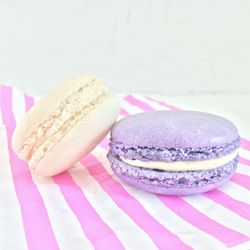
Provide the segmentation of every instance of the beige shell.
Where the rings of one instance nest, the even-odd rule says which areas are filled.
[[[119,103],[115,95],[111,93],[102,81],[92,76],[81,76],[72,79],[61,84],[54,90],[46,96],[40,99],[24,117],[15,129],[12,139],[12,146],[17,155],[24,160],[28,161],[30,166],[32,165],[32,171],[44,176],[52,176],[65,170],[88,153],[101,141],[111,128],[119,113],[120,107]],[[104,97],[101,101],[97,101],[94,106],[85,113],[69,130],[61,139],[52,146],[50,151],[46,152],[40,160],[35,165],[31,164],[31,160],[28,154],[20,154],[24,144],[32,135],[36,131],[40,124],[53,115],[55,111],[69,96],[73,96],[79,89],[83,89],[83,94],[81,99],[77,100],[76,104],[81,106],[83,108],[89,106],[89,100],[94,100],[98,93],[103,93]]]

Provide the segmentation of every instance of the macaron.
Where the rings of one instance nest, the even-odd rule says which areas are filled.
[[[60,173],[73,165],[76,162],[90,152],[105,136],[109,131],[116,120],[120,108],[118,100],[102,81],[93,76],[80,76],[64,82],[63,82],[46,96],[40,99],[26,114],[16,128],[12,137],[12,148],[19,157],[21,159],[28,162],[31,170],[36,174],[44,176],[51,176]]]
[[[124,181],[132,185],[150,192],[168,195],[186,195],[205,192],[211,190],[220,185],[230,178],[236,170],[238,159],[238,154],[237,150],[240,144],[240,138],[237,129],[233,123],[226,119],[209,113],[189,111],[156,111],[154,112],[140,113],[123,119],[116,123],[111,130],[110,147],[108,154],[108,158],[114,173]]]

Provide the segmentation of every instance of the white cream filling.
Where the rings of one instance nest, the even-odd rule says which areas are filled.
[[[167,171],[193,171],[204,170],[213,169],[224,165],[228,163],[234,159],[238,154],[237,150],[227,155],[214,159],[205,160],[199,161],[184,161],[168,162],[164,162],[150,161],[146,162],[138,160],[133,160],[125,159],[124,157],[120,157],[120,158],[123,162],[133,166],[140,167],[142,167],[152,169],[157,169]]]

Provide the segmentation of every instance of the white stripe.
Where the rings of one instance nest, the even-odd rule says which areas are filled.
[[[217,203],[216,203],[209,199],[203,196],[199,195],[194,195],[190,196],[187,196],[183,197],[184,200],[201,212],[224,226],[234,230],[248,236],[250,236],[250,222],[233,212]]]
[[[160,223],[166,228],[174,234],[178,236],[181,240],[190,246],[195,249],[207,249],[203,247],[208,245],[208,249],[224,249],[225,245],[215,238],[209,234],[200,230],[177,215],[170,209],[165,206],[156,196],[125,184],[119,178],[115,178],[132,196],[138,200],[151,216]],[[100,160],[108,173],[113,177],[113,172],[110,167],[110,165],[106,157],[106,150],[98,146],[92,153]],[[183,233],[187,231],[189,233]]]
[[[230,247],[230,250],[245,250],[250,249],[250,242],[249,241],[244,243],[243,243],[233,247]]]
[[[234,199],[245,203],[250,205],[250,191],[247,189],[229,180],[224,184],[216,188],[219,190],[223,192],[229,196],[230,196]]]
[[[11,170],[9,156],[7,137],[6,132],[4,128],[0,128],[0,182],[0,221],[1,219],[0,228],[0,249],[18,249],[22,250],[24,249],[28,249],[22,219],[21,211],[17,196],[15,190]]]
[[[47,211],[51,226],[60,249],[70,249],[74,244],[74,249],[93,249],[92,245],[84,233],[79,222],[65,200],[60,190],[56,184],[50,179],[43,179],[38,177],[32,176],[33,181],[38,189],[43,201]],[[18,119],[25,114],[25,101],[23,93],[13,88],[13,93],[15,93],[13,97],[13,111],[14,117]]]
[[[241,146],[239,149],[239,155],[244,158],[250,160],[250,151],[247,150],[242,148]]]
[[[237,168],[236,172],[242,174],[249,176],[250,176],[250,166],[247,166],[239,163],[237,164]]]
[[[83,166],[79,163],[80,164],[76,164],[78,172],[73,169],[69,171],[76,184],[81,188],[91,205],[102,219],[115,233],[121,242],[125,249],[157,249],[151,238],[119,207],[116,204],[102,188],[98,182],[92,177],[85,166]]]
[[[39,177],[32,176],[33,180],[37,187],[40,193],[47,211],[55,237],[58,243],[59,249],[66,250],[73,248],[77,250],[86,249],[94,249],[94,248],[89,240],[86,236],[78,220],[66,202],[58,186],[49,178],[44,179]]]
[[[15,88],[13,88],[12,91],[13,95],[12,100],[12,107],[14,114],[16,122],[17,125],[23,117],[25,113],[25,109],[24,94],[19,90]]]

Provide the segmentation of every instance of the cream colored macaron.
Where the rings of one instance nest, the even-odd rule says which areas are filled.
[[[42,98],[34,105],[17,126],[12,137],[12,147],[16,154],[23,160],[27,161],[32,171],[40,175],[47,176],[51,176],[59,173],[67,169],[80,159],[87,154],[103,139],[110,129],[115,121],[119,113],[120,107],[118,100],[102,81],[92,76],[81,76],[72,79],[61,84],[54,90],[46,96]]]

